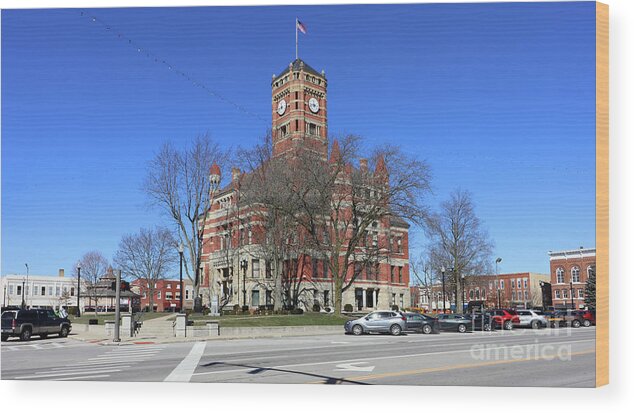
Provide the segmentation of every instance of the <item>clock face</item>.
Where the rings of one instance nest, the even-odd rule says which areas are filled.
[[[308,101],[309,107],[309,108],[313,113],[317,113],[319,110],[319,103],[317,99],[315,98],[310,98],[309,103]]]
[[[277,111],[277,112],[279,115],[283,115],[286,109],[287,105],[284,99],[283,99],[278,102]]]

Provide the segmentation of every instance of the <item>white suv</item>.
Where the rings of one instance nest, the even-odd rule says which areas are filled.
[[[533,310],[516,310],[520,320],[519,326],[524,327],[530,327],[534,329],[537,329],[548,326],[548,322],[545,317],[541,311]]]

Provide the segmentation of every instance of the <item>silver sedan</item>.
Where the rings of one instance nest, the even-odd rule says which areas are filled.
[[[394,311],[375,311],[358,319],[347,321],[344,326],[345,332],[359,335],[366,333],[389,333],[396,336],[401,334],[406,328],[406,317]]]

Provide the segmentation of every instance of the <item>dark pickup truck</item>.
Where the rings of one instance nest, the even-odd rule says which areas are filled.
[[[18,337],[23,341],[29,341],[32,335],[37,335],[44,339],[50,334],[57,334],[61,337],[67,337],[71,329],[71,322],[66,318],[59,317],[53,310],[39,309],[31,309],[27,310],[8,310],[3,312],[1,316],[1,341],[7,341],[9,337]]]

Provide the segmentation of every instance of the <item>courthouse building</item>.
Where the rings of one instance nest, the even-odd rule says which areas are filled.
[[[233,167],[230,184],[212,193],[211,210],[205,227],[201,283],[201,293],[204,302],[213,307],[238,305],[253,308],[273,305],[275,287],[271,277],[271,263],[256,254],[256,230],[248,220],[249,205],[238,205],[240,180],[244,177],[242,171]],[[284,157],[298,148],[310,150],[326,163],[340,156],[337,141],[329,149],[328,134],[327,80],[324,71],[318,72],[300,59],[295,59],[278,75],[274,75],[271,84],[273,157]],[[409,289],[408,224],[401,219],[393,216],[372,224],[371,232],[374,242],[390,242],[389,258],[376,263],[375,267],[361,272],[351,287],[343,293],[342,308],[347,304],[364,311],[392,306],[408,307],[410,299]],[[285,272],[284,277],[305,280],[296,300],[303,309],[310,309],[317,303],[322,308],[334,306],[334,281],[327,262],[306,253],[293,259],[300,262],[295,273]],[[367,170],[367,160],[359,159],[359,171],[377,176],[388,173],[383,159],[377,161],[376,171]],[[210,168],[210,181],[216,185],[221,181],[220,170],[216,164]]]

